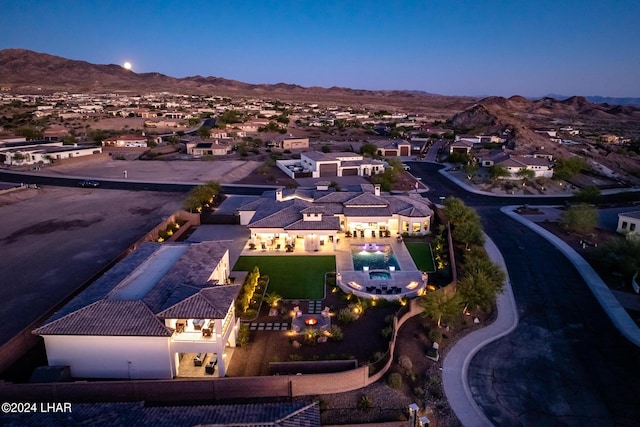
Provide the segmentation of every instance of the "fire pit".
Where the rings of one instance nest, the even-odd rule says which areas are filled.
[[[310,317],[308,318],[306,318],[304,322],[305,322],[305,324],[309,326],[313,326],[317,324],[318,320],[316,318]]]

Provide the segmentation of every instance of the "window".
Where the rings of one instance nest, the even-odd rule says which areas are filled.
[[[628,223],[625,221],[623,221],[622,225],[622,229],[625,230],[627,229]]]
[[[421,231],[421,224],[419,223],[412,223],[412,232],[417,233]]]
[[[635,231],[636,225],[635,223],[631,223],[630,226],[630,230],[631,232]]]
[[[406,221],[402,221],[402,231],[405,232],[409,232],[409,223]]]

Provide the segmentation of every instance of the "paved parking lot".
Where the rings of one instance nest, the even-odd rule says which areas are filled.
[[[87,280],[174,211],[180,208],[184,195],[177,193],[141,192],[95,189],[46,187],[38,190],[31,189],[0,196],[0,297],[0,345],[6,341],[49,310],[55,304]]]

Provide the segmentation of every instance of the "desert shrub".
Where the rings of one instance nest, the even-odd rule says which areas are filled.
[[[352,312],[349,308],[343,308],[338,312],[337,317],[338,321],[347,324],[354,322],[357,318],[356,314]]]
[[[342,341],[344,338],[344,334],[342,330],[339,326],[335,325],[331,325],[330,329],[329,330],[329,339],[333,341]]]
[[[389,325],[388,325],[381,330],[381,335],[382,335],[384,339],[390,339],[393,333],[393,326]]]
[[[383,359],[385,356],[386,355],[382,352],[375,352],[373,356],[373,361],[376,362]]]
[[[413,367],[411,359],[408,356],[404,355],[400,355],[398,359],[398,362],[401,367],[408,371],[412,370]]]
[[[429,336],[428,336],[430,341],[440,343],[442,340],[443,336],[442,332],[436,329],[434,329],[429,332]]]
[[[250,337],[250,332],[249,325],[247,324],[241,324],[238,332],[237,343],[238,346],[246,345],[249,341]]]
[[[424,388],[417,386],[415,388],[414,386],[413,393],[414,395],[419,398],[423,398],[425,394]]]
[[[368,409],[372,407],[373,405],[373,401],[371,397],[368,395],[364,394],[362,395],[361,395],[358,401],[358,408],[363,409]]]
[[[401,388],[403,383],[402,376],[398,373],[391,373],[388,378],[387,382],[390,387],[397,390]]]
[[[440,385],[440,379],[436,376],[431,376],[428,381],[428,385],[431,387],[436,387]]]

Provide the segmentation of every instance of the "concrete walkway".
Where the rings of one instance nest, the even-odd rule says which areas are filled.
[[[449,351],[443,362],[443,385],[447,399],[456,415],[463,425],[467,427],[481,427],[493,425],[478,406],[472,396],[468,382],[468,367],[475,354],[486,345],[508,334],[515,329],[518,323],[518,314],[515,300],[510,283],[507,276],[503,292],[498,295],[496,303],[497,307],[497,317],[495,321],[486,327],[467,335],[457,342]],[[501,253],[492,241],[485,235],[485,249],[493,261],[497,264],[507,273],[507,268]]]

